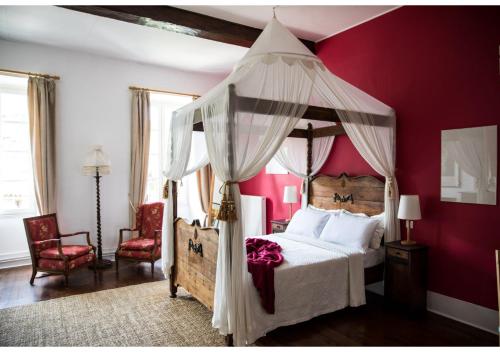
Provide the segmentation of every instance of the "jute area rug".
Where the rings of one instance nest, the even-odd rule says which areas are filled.
[[[169,299],[168,281],[159,281],[61,298],[0,310],[0,346],[224,346],[224,338],[211,325],[211,312],[180,288],[177,299]]]

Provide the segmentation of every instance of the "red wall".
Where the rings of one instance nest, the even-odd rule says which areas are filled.
[[[414,234],[415,239],[430,246],[429,275],[429,290],[497,310],[497,302],[494,249],[500,247],[500,207],[440,202],[440,130],[500,124],[500,76],[499,71],[500,7],[420,7],[410,6],[401,8],[339,34],[318,44],[318,54],[332,72],[394,108],[397,114],[397,176],[401,193],[420,195],[423,219],[416,223]],[[298,183],[293,176],[273,176],[260,173],[257,177],[242,184],[242,193],[267,195],[268,199],[268,219],[286,216],[286,210],[281,201],[283,184]],[[329,175],[345,171],[352,175],[375,173],[361,158],[344,135],[335,141],[333,151],[322,172]]]

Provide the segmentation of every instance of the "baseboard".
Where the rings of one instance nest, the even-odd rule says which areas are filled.
[[[444,295],[431,291],[427,291],[427,310],[434,313],[463,323],[494,334],[499,334],[499,318],[498,311],[468,302]],[[384,295],[384,282],[380,281],[366,286],[366,290],[377,294]]]
[[[28,251],[18,251],[16,252],[12,252],[4,253],[0,254],[0,269],[4,269],[22,266],[31,265],[31,259],[30,255]]]
[[[498,335],[499,319],[498,311],[481,306],[437,293],[432,291],[428,291],[427,298],[427,310],[434,313],[444,316],[492,333]]]

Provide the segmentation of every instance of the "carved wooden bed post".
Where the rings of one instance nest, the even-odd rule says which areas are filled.
[[[173,251],[174,251],[172,260],[174,260],[170,269],[169,281],[170,285],[170,298],[176,298],[177,288],[174,281],[175,275],[175,260],[176,256],[175,249],[175,245],[174,245]],[[173,230],[174,241],[171,242],[175,244],[176,231],[175,220],[177,217],[177,182],[172,180],[172,191],[173,215],[174,223]]]
[[[309,189],[310,177],[310,176],[312,172],[312,154],[313,144],[314,134],[313,127],[311,123],[308,123],[306,132],[307,144],[307,164],[306,173],[307,177],[305,182],[307,183],[303,184],[303,186],[307,188],[306,189],[302,191],[304,192]],[[307,199],[307,203],[309,203],[309,199]],[[309,197],[309,194],[307,193],[307,197]]]
[[[229,91],[228,117],[227,122],[228,120],[228,133],[227,137],[228,159],[229,173],[231,177],[231,181],[233,181],[234,175],[234,161],[235,159],[232,140],[234,133],[235,124],[236,102],[237,104],[236,98],[235,85],[231,83],[228,87]],[[225,338],[226,346],[233,346],[233,334],[228,334]],[[229,236],[229,239],[232,240],[233,235],[232,232]],[[227,227],[230,229],[232,227]]]
[[[174,234],[173,232],[174,239],[171,243],[175,243],[176,232],[175,219],[177,219],[177,183],[176,181],[172,181],[172,200],[173,208],[172,210],[174,214],[173,219],[174,217]],[[174,255],[172,267],[170,269],[170,298],[174,298],[177,297],[177,286],[174,281],[175,275],[175,244],[174,247]]]

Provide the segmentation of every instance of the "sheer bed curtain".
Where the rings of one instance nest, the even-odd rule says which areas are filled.
[[[308,182],[309,178],[317,174],[326,161],[331,151],[335,136],[327,136],[329,137],[313,138],[311,175],[307,175],[307,140],[303,138],[296,138],[290,137],[286,138],[282,145],[274,157],[277,162],[288,171],[303,180],[301,191],[301,202],[302,208],[307,207],[308,197]],[[311,121],[313,128],[325,127],[333,124],[325,124],[320,121]],[[300,127],[305,129],[305,126]]]
[[[131,133],[131,159],[130,182],[129,199],[131,207],[129,214],[131,228],[135,228],[135,215],[137,207],[144,202],[145,197],[148,173],[148,164],[150,144],[150,92],[143,90],[134,90],[132,93],[132,110]]]
[[[30,137],[35,189],[35,194],[37,205],[40,215],[56,212],[56,204],[55,135],[55,83],[53,79],[38,77],[30,77],[28,81],[28,101],[29,123]]]
[[[330,73],[323,65],[319,65],[316,70],[316,84],[313,91],[326,105],[335,109],[348,136],[360,154],[375,171],[385,177],[385,221],[386,231],[384,235],[386,243],[400,239],[400,227],[397,212],[399,201],[399,194],[397,182],[395,176],[395,136],[396,122],[394,110],[355,87]]]
[[[173,246],[174,218],[173,210],[172,181],[179,181],[185,176],[208,164],[208,159],[204,145],[197,137],[193,138],[193,125],[194,111],[183,114],[177,114],[175,111],[166,127],[166,138],[164,138],[165,162],[163,168],[163,173],[167,180],[168,184],[168,196],[166,201],[163,220],[162,237],[162,269],[165,276],[169,277],[174,258]],[[195,143],[191,143],[194,138]]]
[[[219,232],[219,241],[215,290],[213,324],[223,335],[232,334],[235,345],[243,345],[252,341],[252,312],[254,308],[251,304],[249,292],[245,287],[251,284],[246,264],[246,253],[242,231],[239,182],[255,176],[270,160],[306,110],[310,95],[312,83],[304,73],[300,61],[287,63],[279,59],[265,62],[258,60],[239,68],[239,72],[231,76],[235,86],[236,94],[290,103],[277,103],[273,115],[260,115],[249,112],[235,112],[230,99],[230,87],[221,94],[219,99],[201,107],[210,163],[217,178],[226,183],[226,192],[234,197],[237,217],[236,221],[221,221]]]
[[[197,132],[193,131],[192,136],[190,157],[188,163],[187,168],[181,181],[178,185],[177,192],[177,216],[186,219],[189,223],[196,219],[200,221],[203,224],[206,212],[204,210],[203,205],[200,199],[201,194],[199,188],[197,174],[202,170],[208,168],[208,157],[206,151],[206,147],[205,136],[203,132]]]

